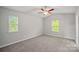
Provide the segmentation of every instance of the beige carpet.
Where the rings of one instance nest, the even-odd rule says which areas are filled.
[[[79,50],[75,47],[74,46],[75,44],[73,40],[66,39],[57,37],[54,37],[46,35],[43,35],[41,36],[27,40],[21,42],[8,46],[4,48],[1,48],[0,51],[7,52],[78,52]]]

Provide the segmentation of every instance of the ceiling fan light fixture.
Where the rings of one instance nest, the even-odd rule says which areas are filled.
[[[52,15],[52,12],[48,11],[44,11],[42,14],[46,16],[48,16]]]
[[[52,15],[52,13],[54,9],[52,7],[51,9],[46,7],[42,8],[41,7],[40,13],[46,16]]]
[[[42,14],[47,15],[48,15],[48,12],[45,12]]]

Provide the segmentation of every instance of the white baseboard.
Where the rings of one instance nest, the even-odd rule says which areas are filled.
[[[47,34],[44,35],[55,36],[56,37],[63,38],[73,40],[75,39],[73,39],[64,37],[60,37],[55,35]]]
[[[38,35],[34,35],[30,37],[26,38],[13,42],[0,46],[0,48],[2,48],[13,44],[26,40],[36,37],[41,35],[43,34],[36,34]]]

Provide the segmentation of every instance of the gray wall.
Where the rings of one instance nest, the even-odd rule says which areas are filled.
[[[6,46],[4,45],[9,44],[20,40],[29,38],[37,36],[41,34],[42,34],[42,19],[34,16],[32,15],[23,14],[23,13],[11,10],[4,8],[0,8],[0,46]],[[9,16],[10,16],[13,15],[18,16],[19,26],[18,24],[19,30],[19,31],[14,33],[8,32],[8,24]]]
[[[78,16],[78,45],[79,43],[79,7],[78,7],[76,12],[76,16]]]
[[[43,20],[44,22],[44,34],[55,36],[64,38],[75,39],[75,14],[53,14],[53,15]],[[52,28],[51,23],[52,21],[55,17],[58,18],[59,22],[59,32],[55,33],[57,32],[52,32]]]

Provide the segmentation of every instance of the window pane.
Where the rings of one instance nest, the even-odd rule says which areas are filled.
[[[55,18],[52,22],[52,31],[55,32],[59,32],[59,21],[56,19]]]
[[[18,17],[16,16],[9,16],[9,32],[17,32],[18,30]]]

